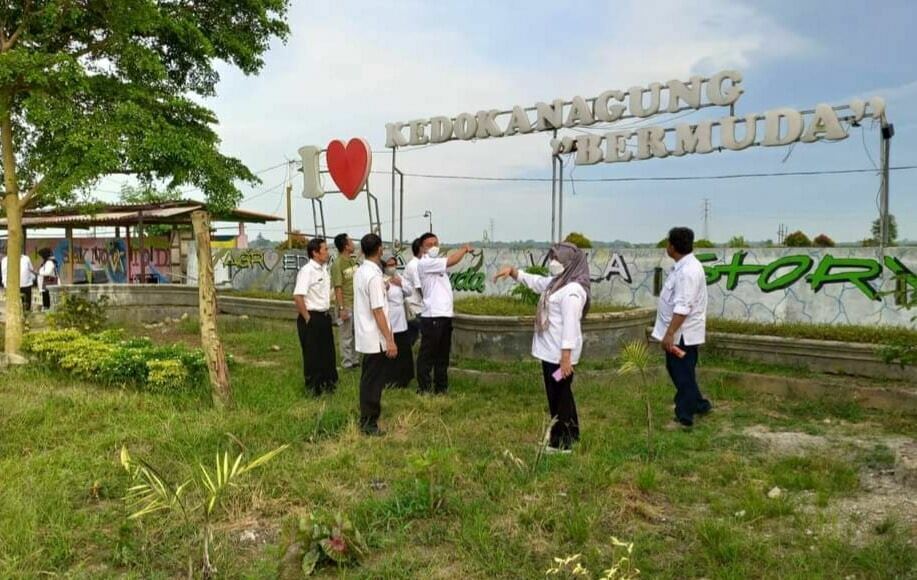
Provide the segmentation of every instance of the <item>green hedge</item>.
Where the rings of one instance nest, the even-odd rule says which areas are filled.
[[[457,313],[476,315],[503,316],[534,316],[537,303],[526,303],[514,297],[508,296],[482,296],[478,297],[466,297],[455,299],[454,308]],[[593,302],[590,307],[590,313],[620,312],[633,309],[630,307],[613,304]]]
[[[66,372],[82,379],[111,386],[133,385],[146,390],[161,392],[176,392],[188,390],[200,385],[207,372],[206,362],[200,349],[189,349],[181,345],[156,346],[147,338],[125,339],[121,330],[112,330],[91,334],[84,334],[75,329],[60,329],[31,333],[26,336],[24,350],[49,367]]]

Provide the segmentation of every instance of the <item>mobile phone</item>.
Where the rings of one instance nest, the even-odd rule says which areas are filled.
[[[669,352],[675,356],[680,359],[683,358],[686,354],[686,352],[682,349],[677,346],[673,345],[670,350]]]
[[[564,378],[561,368],[558,368],[552,375],[552,377],[555,381],[559,382],[563,380]]]

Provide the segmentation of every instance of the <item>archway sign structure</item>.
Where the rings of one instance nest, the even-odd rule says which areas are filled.
[[[507,110],[494,109],[448,116],[436,116],[386,124],[386,147],[391,149],[392,234],[394,239],[396,220],[396,194],[400,206],[398,244],[403,241],[404,173],[397,167],[396,154],[399,148],[440,144],[458,140],[490,139],[551,131],[552,179],[551,241],[563,240],[563,155],[572,154],[576,165],[595,165],[601,163],[624,163],[647,159],[741,150],[757,146],[770,147],[847,139],[850,129],[869,117],[881,125],[881,239],[883,247],[888,243],[888,188],[890,140],[894,133],[893,126],[887,122],[885,101],[880,97],[853,100],[841,105],[818,104],[813,109],[801,110],[786,107],[737,116],[734,109],[743,92],[741,72],[725,69],[709,77],[693,76],[688,80],[672,80],[631,87],[626,90],[608,90],[590,99],[575,95],[571,100],[557,99],[527,107],[515,106]],[[646,119],[657,115],[704,109],[708,107],[728,108],[728,116],[671,126],[616,127],[615,123],[628,119]],[[608,132],[558,136],[558,132],[568,128],[608,128]]]

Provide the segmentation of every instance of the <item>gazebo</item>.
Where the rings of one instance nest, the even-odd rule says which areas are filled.
[[[115,239],[125,239],[127,266],[127,281],[147,282],[147,262],[143,230],[144,226],[159,225],[172,226],[173,234],[182,226],[191,226],[191,212],[202,209],[209,212],[213,222],[250,223],[263,224],[269,222],[282,221],[283,218],[236,208],[225,211],[213,211],[204,203],[191,200],[172,201],[144,204],[105,204],[25,211],[22,219],[24,236],[31,230],[42,229],[64,229],[66,234],[67,250],[62,269],[62,282],[74,284],[74,229],[87,229],[95,227],[115,227]],[[130,270],[134,252],[139,252],[139,275],[131,277]],[[137,232],[135,248],[131,242],[131,227]],[[7,230],[7,218],[0,218],[0,229]],[[122,226],[126,237],[121,237]]]

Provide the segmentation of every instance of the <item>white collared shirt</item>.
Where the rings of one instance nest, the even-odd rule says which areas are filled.
[[[453,292],[447,268],[447,258],[433,258],[425,256],[419,260],[417,268],[421,286],[423,301],[422,317],[426,318],[441,317],[453,317]]]
[[[42,292],[46,288],[47,284],[46,278],[57,278],[58,274],[57,275],[56,263],[53,258],[45,261],[39,269],[37,277],[39,291]]]
[[[35,279],[33,267],[30,258],[23,253],[20,257],[20,288],[31,287]],[[4,256],[0,262],[0,267],[3,287],[7,287],[8,269],[8,257]]]
[[[673,266],[666,279],[659,297],[656,321],[652,335],[655,340],[663,340],[674,314],[686,315],[686,319],[674,337],[675,344],[679,344],[683,336],[686,347],[705,343],[705,331],[707,304],[707,289],[705,272],[702,265],[692,253],[686,255]]]
[[[398,286],[386,281],[387,288],[388,310],[389,320],[393,334],[406,331],[408,327],[407,322],[406,310],[405,312],[407,290],[404,286],[404,280],[402,277],[402,286]]]
[[[406,302],[413,316],[418,316],[422,313],[423,307],[423,301],[421,291],[421,286],[418,274],[418,270],[419,258],[413,257],[406,265],[402,274],[403,287],[407,296]]]
[[[378,264],[370,260],[364,260],[363,264],[359,267],[354,275],[354,323],[355,345],[356,351],[365,354],[375,354],[385,351],[385,338],[377,323],[373,313],[373,309],[382,308],[386,319],[389,319],[389,308],[382,271]]]
[[[309,260],[299,271],[297,275],[293,295],[299,295],[304,296],[307,310],[314,311],[328,311],[330,307],[331,287],[331,277],[327,264],[320,264],[314,260]]]
[[[548,297],[548,324],[544,332],[534,332],[532,347],[532,355],[539,360],[555,364],[560,364],[562,350],[571,349],[571,363],[575,365],[579,362],[582,351],[583,340],[581,328],[582,313],[588,296],[582,285],[576,282],[570,282]],[[553,278],[526,273],[520,270],[518,274],[518,281],[541,295],[549,286]]]

